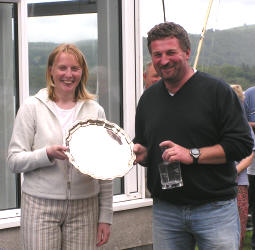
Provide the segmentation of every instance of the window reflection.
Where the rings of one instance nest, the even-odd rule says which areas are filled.
[[[122,104],[120,60],[120,48],[119,5],[119,1],[113,0],[96,1],[94,0],[86,0],[84,1],[40,1],[40,3],[35,3],[35,1],[29,1],[28,10],[29,64],[29,91],[30,95],[34,94],[41,88],[46,87],[45,78],[45,73],[48,56],[51,51],[60,43],[73,43],[77,45],[85,55],[87,60],[89,71],[88,90],[98,96],[98,101],[104,108],[108,120],[114,122],[123,127],[122,114]],[[124,191],[122,178],[114,180],[114,194],[122,194]]]
[[[223,79],[230,84],[241,84],[244,90],[254,85],[255,81],[255,60],[252,52],[254,43],[255,23],[254,18],[255,2],[251,0],[244,1],[242,0],[230,0],[224,1],[214,0],[210,12],[201,52],[199,56],[198,66],[198,70],[204,71],[212,74],[215,76]],[[181,25],[187,30],[190,35],[191,43],[191,55],[190,62],[192,66],[194,63],[198,45],[205,22],[210,0],[198,0],[188,1],[184,0],[174,1],[169,1],[165,0],[165,6],[166,20],[175,22]],[[141,0],[141,21],[143,41],[144,65],[151,59],[147,49],[146,41],[147,33],[154,25],[163,21],[163,9],[161,1],[147,0]]]
[[[48,17],[30,17],[28,20],[29,53],[29,63],[30,95],[34,94],[41,88],[45,87],[45,73],[48,56],[53,49],[59,44],[69,42],[74,43],[79,47],[86,57],[89,69],[88,89],[94,94],[98,94],[97,77],[97,64],[98,56],[97,49],[98,45],[97,34],[97,14],[75,14],[77,15],[72,15]],[[83,25],[84,31],[71,28],[77,23],[83,23],[84,20],[88,20],[88,25],[94,25],[88,29],[84,23]],[[94,35],[89,31],[93,30]],[[84,34],[79,36],[79,32]],[[40,23],[40,28],[37,27]]]
[[[17,63],[15,55],[16,37],[15,27],[16,19],[16,4],[0,3],[0,36],[1,40],[0,47],[0,142],[0,163],[1,161],[0,170],[0,210],[12,208],[16,208],[18,206],[17,202],[16,187],[16,176],[10,172],[6,165],[7,152],[12,130],[15,115],[16,107],[16,86],[17,77],[16,72]]]

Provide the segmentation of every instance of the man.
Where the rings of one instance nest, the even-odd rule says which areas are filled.
[[[248,88],[245,92],[245,97],[244,104],[245,110],[248,120],[249,123],[253,129],[254,131],[255,129],[255,86]]]
[[[143,72],[143,77],[145,85],[145,89],[149,88],[152,85],[157,82],[161,79],[159,75],[156,71],[151,61],[146,64],[144,74]],[[147,187],[145,190],[145,197],[151,197],[151,195]],[[147,181],[147,170],[145,173],[146,179]]]
[[[153,66],[152,62],[150,62],[146,64],[145,70],[143,74],[143,78],[145,83],[145,89],[149,88],[150,86],[160,80],[160,76],[159,75],[155,70],[154,66]]]
[[[153,209],[153,221],[154,249],[159,250],[187,250],[195,249],[196,241],[200,249],[238,250],[239,238],[240,229],[236,197],[237,192],[236,181],[237,175],[234,160],[239,161],[252,153],[253,143],[248,124],[237,96],[228,84],[202,72],[194,72],[188,62],[190,55],[190,43],[187,32],[179,25],[167,22],[157,25],[148,32],[148,46],[154,67],[162,79],[144,92],[139,101],[136,114],[136,130],[134,151],[136,155],[136,161],[148,167],[148,187],[154,200]],[[158,164],[163,161],[180,161],[183,181],[183,187],[162,190],[159,177]],[[168,147],[161,156],[160,147]]]
[[[252,164],[249,166],[247,170],[249,182],[249,187],[248,191],[249,195],[248,194],[249,200],[249,207],[252,217],[253,230],[251,243],[252,249],[253,250],[255,250],[255,158],[253,158]],[[255,130],[255,87],[249,87],[245,92],[245,94],[244,105],[247,118],[250,125],[253,129],[254,132]]]

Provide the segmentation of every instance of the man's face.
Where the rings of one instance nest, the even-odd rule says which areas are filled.
[[[152,63],[147,69],[145,73],[144,74],[145,87],[146,89],[152,85],[153,84],[160,80],[160,76],[159,75],[156,71]]]
[[[174,37],[168,37],[168,38],[157,40],[151,42],[151,51],[152,61],[155,69],[163,79],[165,81],[169,83],[175,83],[180,81],[184,77],[186,70],[188,66],[188,61],[190,54],[190,50],[184,52],[181,48],[178,39]]]

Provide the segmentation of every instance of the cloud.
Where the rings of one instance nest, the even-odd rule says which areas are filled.
[[[29,42],[36,42],[40,41],[49,42],[57,42],[55,43],[64,42],[73,42],[81,40],[92,39],[97,39],[98,36],[97,31],[97,14],[79,14],[75,15],[56,16],[42,17],[32,17],[28,18],[28,36]]]

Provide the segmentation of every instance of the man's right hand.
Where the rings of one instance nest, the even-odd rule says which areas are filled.
[[[147,156],[147,148],[143,146],[140,144],[134,144],[134,146],[133,150],[136,156],[136,158],[134,162],[134,164],[144,162],[146,160]]]

